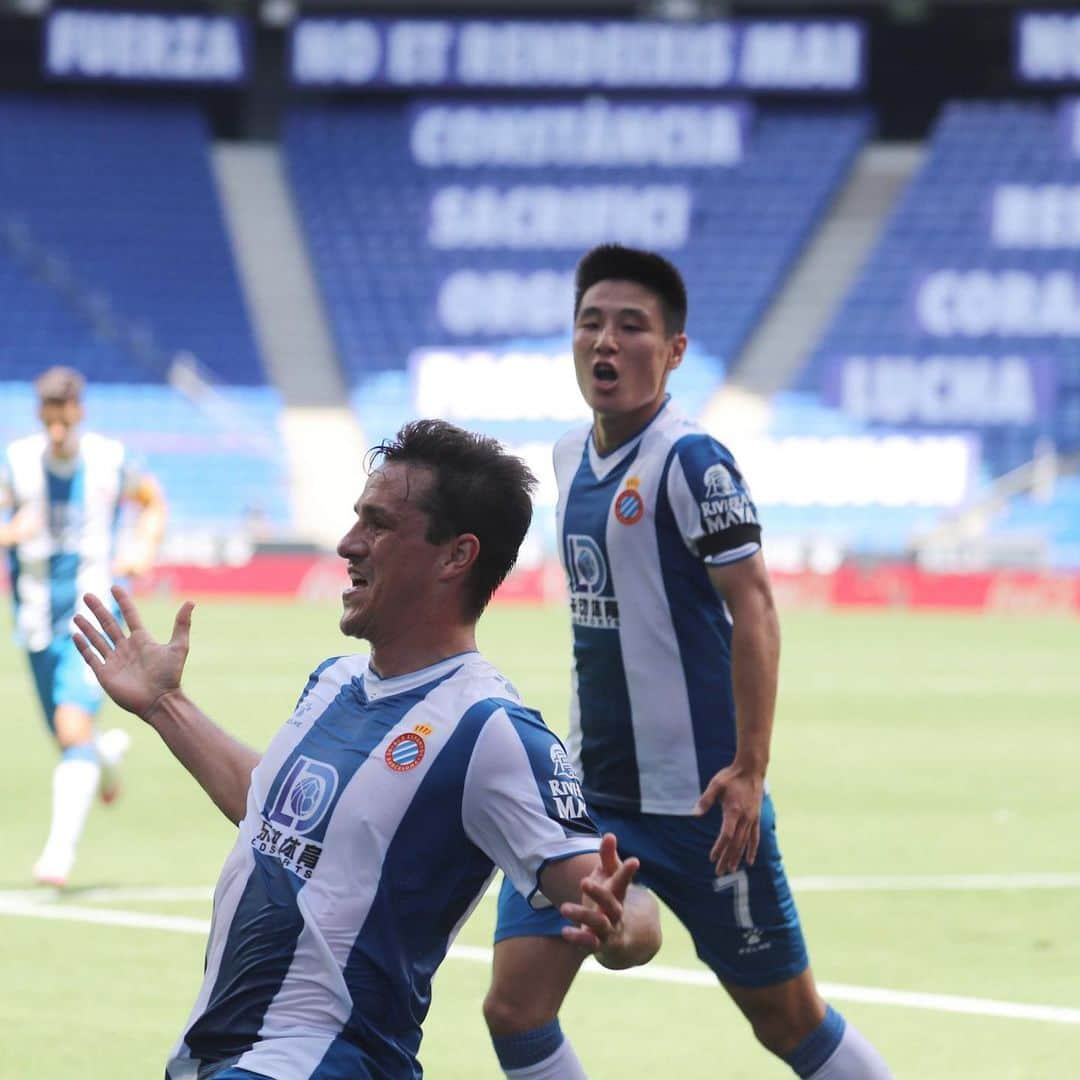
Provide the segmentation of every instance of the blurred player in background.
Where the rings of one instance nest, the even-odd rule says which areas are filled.
[[[52,782],[52,820],[46,844],[32,871],[40,883],[63,887],[72,871],[78,843],[96,792],[109,804],[119,791],[118,767],[129,742],[121,728],[97,734],[94,720],[104,696],[77,654],[71,635],[78,597],[87,591],[106,592],[116,576],[139,575],[150,569],[164,529],[165,504],[157,482],[132,462],[121,443],[94,433],[82,433],[84,378],[69,367],[50,367],[35,382],[43,431],[10,443],[0,464],[0,510],[9,509],[11,517],[0,525],[0,546],[7,547],[17,635],[27,652],[40,704],[61,753]],[[122,502],[132,502],[138,509],[131,551],[116,562],[116,535]]]
[[[818,995],[777,844],[774,809],[766,785],[779,661],[779,628],[761,548],[761,528],[747,487],[729,451],[676,411],[665,385],[685,353],[686,292],[678,270],[658,255],[608,244],[590,251],[577,267],[573,351],[578,385],[594,416],[591,426],[566,435],[555,447],[560,552],[569,581],[574,658],[569,751],[583,781],[585,799],[598,826],[619,836],[620,853],[640,858],[640,878],[673,910],[764,1046],[802,1077],[826,1080],[883,1080],[891,1074],[874,1047]],[[533,911],[507,881],[499,905],[493,980],[484,1010],[497,1052],[507,1076],[577,1078],[585,1073],[518,1071],[522,1047],[553,1023],[582,956],[560,938],[558,913]]]
[[[226,816],[241,828],[217,885],[203,989],[166,1072],[172,1080],[232,1080],[237,1077],[318,1078],[419,1078],[417,1055],[435,971],[499,865],[538,906],[554,903],[575,923],[566,936],[611,967],[645,963],[660,947],[658,909],[650,894],[630,884],[637,860],[619,861],[613,836],[600,839],[580,799],[554,795],[578,786],[561,743],[476,649],[474,624],[512,566],[531,519],[530,470],[494,442],[438,421],[418,421],[377,449],[375,467],[355,508],[357,520],[337,546],[352,584],[343,592],[342,632],[369,641],[371,653],[327,659],[314,670],[294,711],[261,757],[214,725],[179,688],[189,642],[191,604],[182,606],[167,645],[150,639],[126,593],[116,592],[130,635],[96,597],[88,601],[105,634],[79,615],[77,645],[110,697],[151,724]],[[557,1069],[563,1050],[560,1040],[546,1040],[546,1055]]]

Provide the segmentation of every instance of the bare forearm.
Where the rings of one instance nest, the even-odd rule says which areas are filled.
[[[768,764],[777,690],[780,638],[775,612],[771,605],[762,603],[757,611],[735,617],[732,638],[732,672],[736,719],[737,748],[735,763],[764,777]]]
[[[251,773],[261,758],[257,753],[222,730],[193,703],[179,688],[163,695],[142,718],[153,727],[176,758],[200,784],[215,804],[230,821],[237,824],[244,817]]]

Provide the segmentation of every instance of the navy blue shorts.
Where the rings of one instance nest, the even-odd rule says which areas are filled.
[[[808,956],[795,904],[784,871],[776,838],[775,811],[770,796],[765,797],[762,808],[760,845],[754,866],[743,865],[737,872],[717,878],[708,854],[719,832],[721,816],[717,810],[702,818],[649,814],[628,814],[590,805],[590,814],[600,831],[615,833],[621,857],[635,856],[642,862],[636,880],[650,888],[672,911],[691,934],[699,958],[725,983],[753,987],[777,984],[798,974],[808,967]],[[499,900],[495,942],[519,936],[558,936],[566,921],[553,909],[533,910],[504,878]]]

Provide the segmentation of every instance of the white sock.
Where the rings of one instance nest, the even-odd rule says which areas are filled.
[[[515,1080],[587,1080],[586,1074],[569,1040],[565,1039],[550,1056],[540,1061],[522,1068],[509,1069],[504,1072],[505,1077]]]
[[[810,1080],[892,1080],[892,1072],[876,1049],[850,1022],[846,1021],[844,1032],[839,1044],[831,1055],[818,1070],[811,1074]]]
[[[99,784],[100,767],[96,759],[82,755],[72,756],[68,750],[56,766],[53,775],[52,821],[43,856],[52,859],[73,861],[76,848],[82,833]]]

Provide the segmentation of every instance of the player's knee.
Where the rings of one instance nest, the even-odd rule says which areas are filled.
[[[500,1037],[533,1031],[550,1023],[557,1017],[557,1011],[550,1008],[545,1001],[534,996],[516,992],[514,988],[495,984],[491,987],[483,1002],[483,1015],[491,1036]]]

